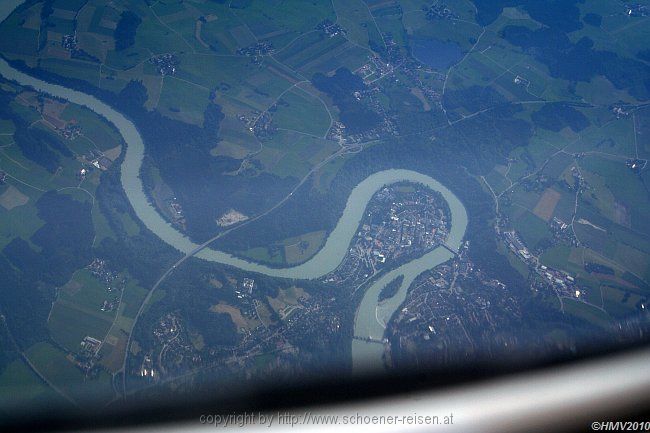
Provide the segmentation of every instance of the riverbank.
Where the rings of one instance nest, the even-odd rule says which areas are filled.
[[[376,172],[362,181],[351,191],[342,215],[319,252],[307,262],[293,267],[275,268],[236,257],[228,253],[196,244],[165,220],[147,198],[140,174],[145,152],[144,142],[136,126],[128,119],[109,105],[90,95],[60,85],[49,83],[26,74],[12,67],[4,59],[0,59],[0,75],[41,92],[87,107],[113,124],[122,136],[126,144],[124,160],[121,166],[121,182],[125,193],[136,215],[145,226],[165,242],[186,255],[193,255],[202,259],[273,277],[296,279],[316,279],[334,270],[341,262],[358,227],[366,207],[373,195],[386,185],[406,181],[419,183],[441,193],[449,205],[452,225],[447,243],[453,250],[459,248],[467,226],[467,214],[464,206],[452,192],[432,177],[411,170],[391,169]],[[384,325],[403,301],[410,283],[422,272],[452,258],[452,253],[442,247],[438,248],[393,270],[371,285],[364,296],[355,318],[355,336],[382,340]],[[378,305],[378,295],[382,288],[399,275],[403,275],[404,279],[396,295]],[[370,351],[362,344],[377,344],[353,340],[353,358],[358,360],[370,358]],[[2,5],[0,12],[0,22],[23,2],[16,0]]]

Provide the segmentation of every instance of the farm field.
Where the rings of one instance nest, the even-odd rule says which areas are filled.
[[[52,242],[62,249],[66,240],[55,237],[59,234],[76,240],[75,234],[65,230],[85,231],[87,226],[91,238],[80,240],[77,246],[87,251],[107,238],[115,240],[117,229],[136,234],[140,229],[126,213],[121,217],[121,229],[108,221],[96,197],[101,176],[122,154],[123,144],[120,134],[103,119],[85,108],[45,97],[3,81],[0,95],[4,101],[0,131],[2,142],[0,150],[0,250],[14,263],[21,263],[25,254],[51,254]],[[38,371],[68,398],[78,403],[112,399],[111,373],[121,368],[125,343],[124,338],[131,330],[133,317],[145,295],[135,281],[130,280],[125,289],[122,303],[113,311],[103,307],[104,301],[114,301],[118,292],[83,268],[91,262],[74,257],[79,269],[71,270],[67,281],[58,280],[58,287],[47,288],[49,283],[33,283],[32,290],[39,284],[56,294],[42,311],[45,330],[41,340],[25,350],[25,355]],[[21,385],[14,393],[14,404],[3,401],[2,408],[27,403],[37,405],[59,397],[58,392],[48,387],[21,359],[16,359],[3,371],[0,382],[7,389]],[[106,341],[101,353],[107,367],[89,377],[74,363],[83,350],[81,344],[86,336]],[[34,275],[54,274],[43,278],[59,279],[58,270],[64,275],[69,264],[60,265],[53,262],[41,270],[33,271]],[[87,220],[69,223],[73,212],[88,216]],[[36,295],[27,293],[22,295],[28,299]]]
[[[78,370],[66,356],[64,352],[60,350],[48,343],[42,342],[35,345],[29,348],[26,353],[32,362],[40,371],[44,371],[48,379],[63,392],[75,401],[82,405],[91,406],[100,402],[107,402],[112,398],[113,394],[111,383],[111,378],[106,372],[101,372],[98,377],[94,379],[92,385],[88,385],[84,386],[85,378],[82,372]]]
[[[0,392],[0,420],[17,405],[56,399],[88,408],[119,409],[124,402],[153,403],[169,396],[187,401],[202,392],[229,392],[313,378],[317,381],[351,377],[361,365],[396,374],[414,367],[432,370],[505,366],[504,361],[570,360],[589,356],[597,349],[648,343],[650,324],[650,7],[649,1],[412,0],[30,0],[18,5],[0,25],[0,74],[0,94],[0,389],[24,389],[13,402]]]
[[[20,360],[15,360],[9,364],[0,376],[0,387],[8,392],[2,398],[0,405],[6,410],[10,410],[21,411],[23,407],[30,405],[39,406],[57,397],[56,393],[43,383],[39,377],[27,366]]]
[[[76,352],[80,350],[82,340],[87,336],[102,340],[108,331],[116,313],[101,310],[103,302],[111,299],[111,295],[108,291],[108,287],[103,284],[95,278],[88,271],[84,270],[76,273],[70,281],[59,290],[58,297],[52,308],[48,322],[51,334],[53,339],[71,352]]]

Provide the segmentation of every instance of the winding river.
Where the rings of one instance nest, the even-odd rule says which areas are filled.
[[[185,254],[192,254],[199,258],[274,277],[298,279],[316,279],[332,271],[340,264],[359,225],[368,202],[377,191],[386,185],[402,181],[409,181],[421,183],[441,193],[450,205],[452,226],[447,245],[453,249],[459,249],[467,226],[467,215],[464,206],[454,194],[433,178],[414,171],[399,169],[384,170],[371,175],[358,184],[351,192],[342,215],[319,252],[305,263],[289,268],[275,268],[236,257],[228,253],[210,248],[205,248],[198,251],[199,245],[180,232],[161,216],[146,197],[141,179],[139,175],[144,155],[145,145],[135,125],[119,112],[90,95],[32,77],[11,67],[4,59],[0,59],[0,75],[23,85],[86,107],[105,118],[117,128],[126,143],[125,157],[121,167],[121,182],[126,195],[137,217],[155,234],[168,244]],[[367,289],[355,317],[354,332],[355,336],[373,341],[352,340],[353,367],[357,371],[365,371],[369,368],[380,366],[383,344],[379,343],[383,339],[385,323],[404,300],[409,285],[422,272],[450,259],[454,255],[442,246],[395,269],[380,278]],[[382,303],[378,303],[378,295],[382,288],[399,275],[404,275],[404,280],[396,295]],[[0,23],[20,4],[23,0],[4,0],[0,6]]]

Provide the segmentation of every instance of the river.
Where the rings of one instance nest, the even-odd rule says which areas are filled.
[[[199,258],[274,277],[298,279],[316,279],[332,271],[340,264],[359,225],[368,202],[377,191],[386,185],[403,181],[418,182],[440,192],[449,204],[452,226],[447,244],[452,249],[459,249],[467,224],[467,214],[464,206],[454,194],[432,177],[414,171],[401,169],[391,169],[374,173],[359,183],[351,192],[342,215],[319,252],[305,263],[289,268],[275,268],[236,257],[228,253],[210,248],[205,248],[194,255]],[[115,126],[124,139],[126,146],[124,160],[121,166],[121,184],[136,215],[146,227],[168,244],[185,254],[192,254],[199,246],[166,221],[148,200],[139,174],[145,151],[145,145],[135,125],[119,112],[93,96],[41,80],[14,69],[4,59],[0,59],[0,75],[23,85],[86,107],[105,118]],[[430,252],[403,265],[383,276],[366,291],[355,317],[354,334],[360,337],[381,340],[384,334],[384,324],[404,300],[409,285],[420,273],[450,259],[453,255],[441,246]],[[381,365],[382,344],[353,340],[352,351],[355,370]],[[382,287],[399,275],[404,275],[404,281],[395,296],[379,304],[377,298]],[[4,20],[23,0],[5,0],[0,6],[0,23]]]

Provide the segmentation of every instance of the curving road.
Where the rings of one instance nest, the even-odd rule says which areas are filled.
[[[135,319],[134,326],[151,297],[164,279],[186,260],[194,256],[206,260],[236,267],[245,271],[260,273],[274,277],[298,279],[316,279],[336,269],[344,257],[361,220],[367,204],[374,194],[385,185],[405,181],[421,183],[441,193],[447,201],[451,211],[452,226],[447,243],[450,248],[457,250],[460,246],[467,223],[466,210],[458,198],[444,186],[431,177],[411,170],[385,170],[372,174],[361,182],[352,190],[340,219],[319,252],[308,261],[294,267],[276,268],[243,259],[209,247],[212,242],[271,213],[288,201],[313,173],[332,160],[348,152],[346,148],[341,148],[317,165],[280,201],[264,212],[228,230],[222,232],[201,244],[195,243],[164,219],[149,201],[145,193],[140,174],[145,148],[144,142],[135,125],[123,115],[105,103],[90,95],[60,85],[52,84],[26,74],[11,67],[4,59],[0,59],[0,75],[17,83],[88,108],[112,123],[121,134],[126,144],[125,156],[121,168],[121,183],[134,212],[144,225],[165,242],[181,252],[183,256],[162,275],[146,296]],[[390,275],[407,274],[406,281],[411,281],[419,273],[438,264],[439,260],[450,257],[435,250],[392,271]],[[355,320],[355,335],[364,336],[357,332],[357,324],[365,321],[358,318],[364,306],[376,304],[376,283],[362,302],[362,307]],[[0,23],[16,7],[21,4],[22,0],[6,0],[0,7]],[[124,373],[131,339],[130,335],[121,372]],[[406,290],[404,286],[400,291],[400,299]],[[395,302],[394,308],[399,307],[399,302]]]

